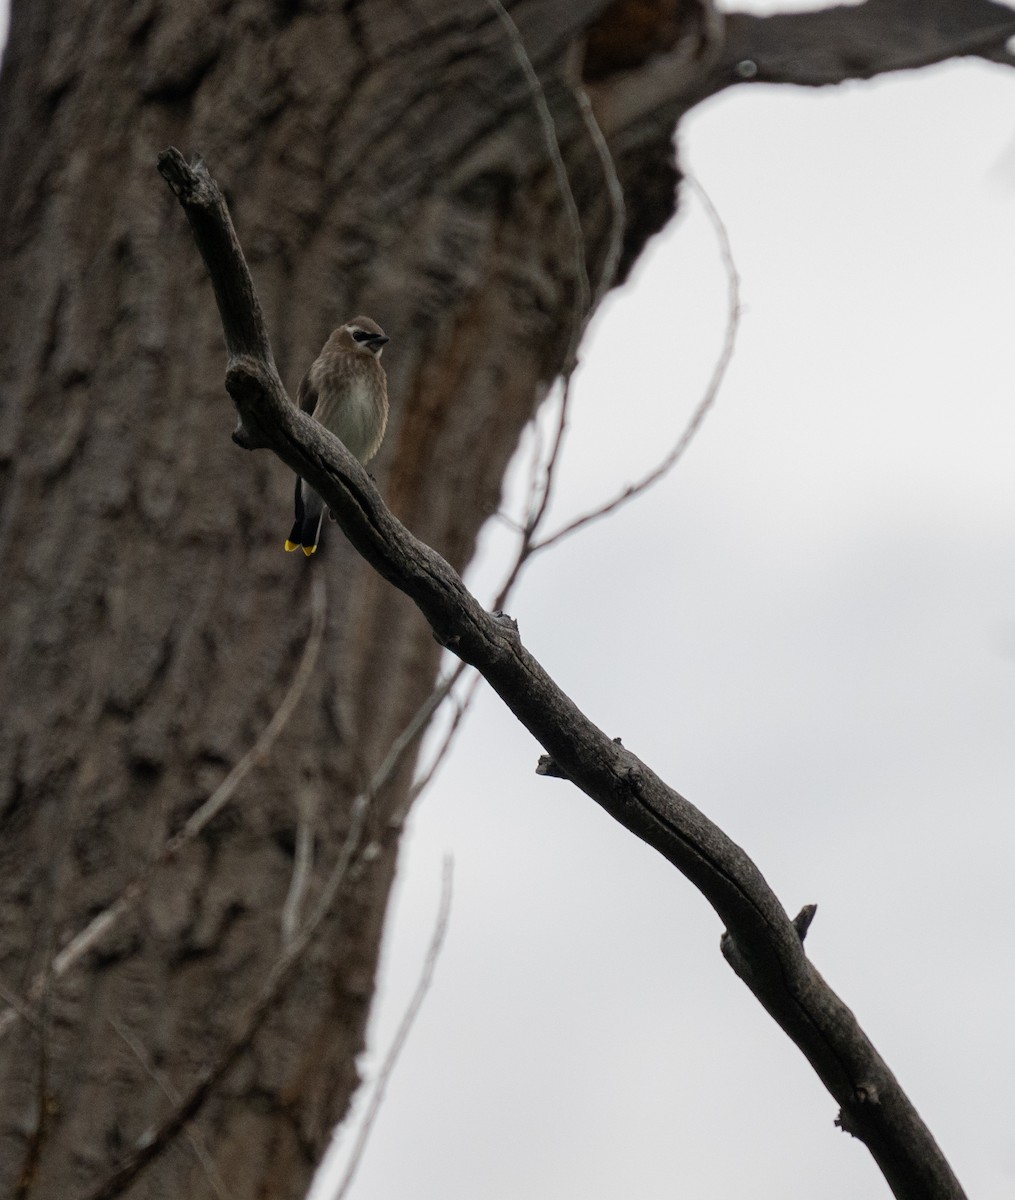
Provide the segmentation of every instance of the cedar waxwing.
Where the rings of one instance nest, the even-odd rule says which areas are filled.
[[[384,435],[388,413],[386,375],[379,361],[383,347],[390,341],[375,322],[361,315],[335,330],[299,385],[297,400],[300,407],[338,437],[354,457],[364,464],[376,454]],[[322,499],[298,476],[295,491],[295,523],[284,545],[287,553],[300,548],[307,557],[317,550],[325,505]]]

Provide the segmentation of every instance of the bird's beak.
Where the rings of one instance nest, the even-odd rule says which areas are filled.
[[[367,340],[367,345],[372,349],[380,349],[390,341],[388,336],[381,334],[373,335]]]

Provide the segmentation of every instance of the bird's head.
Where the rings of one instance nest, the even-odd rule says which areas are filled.
[[[379,358],[384,347],[390,340],[377,323],[365,316],[357,316],[336,330],[333,338],[341,349],[370,355]]]

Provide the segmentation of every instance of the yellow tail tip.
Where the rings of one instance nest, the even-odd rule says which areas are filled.
[[[311,547],[303,546],[301,547],[303,551],[304,555],[308,557],[315,553],[317,549],[317,545],[309,546]]]
[[[287,552],[292,552],[299,548],[299,544],[288,539],[284,542],[284,550]]]

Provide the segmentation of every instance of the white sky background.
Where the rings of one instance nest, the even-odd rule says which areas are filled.
[[[1015,287],[1015,72],[972,61],[823,91],[744,87],[711,100],[681,125],[681,158],[709,190],[731,233],[746,309],[736,356],[715,411],[674,477],[621,515],[584,532],[533,566],[509,606],[528,646],[586,712],[703,809],[752,855],[792,915],[807,901],[820,904],[807,949],[902,1081],[972,1197],[1010,1200],[1015,1184],[1011,1091],[1015,1062],[1015,811],[1015,422],[1011,354]],[[414,815],[400,874],[365,1073],[373,1073],[413,990],[438,903],[442,855],[455,854],[455,906],[436,981],[403,1056],[352,1193],[356,1200],[519,1200],[874,1198],[890,1194],[866,1149],[833,1127],[836,1107],[801,1056],[721,959],[719,920],[691,885],[567,784],[533,775],[539,748],[487,689],[445,769]],[[555,516],[564,521],[635,478],[673,441],[701,394],[725,332],[725,282],[712,230],[687,192],[678,221],[653,243],[631,284],[609,302],[586,344]],[[493,595],[512,547],[508,531],[491,524],[469,582],[481,598]]]

